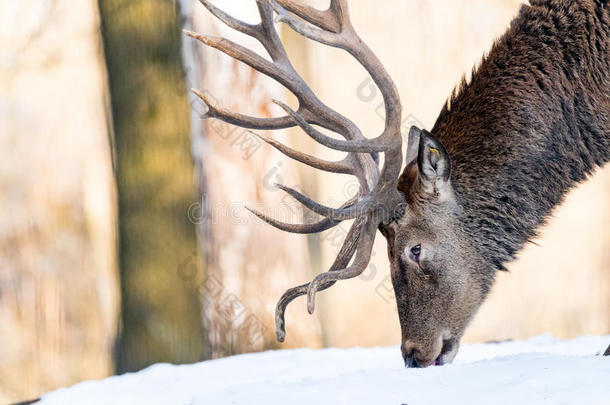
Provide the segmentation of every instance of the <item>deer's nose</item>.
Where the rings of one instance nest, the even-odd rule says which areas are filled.
[[[405,365],[405,367],[410,368],[420,368],[422,367],[416,355],[418,351],[417,350],[414,344],[408,341],[403,344],[402,349],[402,353]]]
[[[403,355],[405,366],[407,368],[421,368],[421,366],[414,353],[413,351],[412,354],[408,355]]]

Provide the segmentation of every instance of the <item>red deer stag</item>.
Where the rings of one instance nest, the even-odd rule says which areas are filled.
[[[361,186],[357,197],[337,209],[325,206],[286,186],[279,187],[322,218],[319,222],[300,225],[282,223],[254,211],[258,217],[277,228],[294,233],[315,233],[330,229],[342,221],[353,220],[350,231],[332,267],[306,284],[288,290],[279,300],[276,311],[276,331],[279,342],[285,339],[284,314],[287,305],[300,295],[307,295],[308,312],[313,313],[316,293],[332,286],[337,281],[360,276],[369,262],[377,228],[386,238],[402,334],[401,352],[407,367],[420,367],[451,362],[456,355],[463,332],[486,297],[497,274],[533,236],[570,189],[610,159],[610,8],[605,0],[531,0],[531,5],[524,5],[506,33],[496,43],[469,80],[463,82],[447,102],[430,132],[411,127],[403,173],[401,149],[401,105],[396,87],[378,58],[360,38],[350,22],[346,0],[331,0],[329,8],[324,12],[291,0],[256,0],[261,20],[256,26],[237,20],[205,0],[199,0],[212,14],[234,29],[257,39],[269,54],[271,61],[229,40],[187,32],[192,37],[239,60],[282,84],[296,96],[300,105],[295,109],[276,101],[287,115],[275,118],[257,118],[227,111],[196,91],[208,108],[206,115],[244,128],[270,130],[297,126],[322,145],[348,154],[342,161],[330,162],[305,154],[261,135],[263,140],[295,160],[324,171],[354,175]],[[274,16],[301,35],[323,44],[345,50],[367,70],[383,95],[385,110],[385,128],[379,136],[367,139],[355,123],[323,103],[292,67],[274,25]],[[341,135],[344,139],[326,136],[317,126]],[[382,168],[376,157],[383,153]]]

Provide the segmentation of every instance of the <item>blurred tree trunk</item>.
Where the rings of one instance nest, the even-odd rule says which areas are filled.
[[[0,0],[0,191],[0,375],[0,404],[37,397],[47,391],[88,379],[102,379],[113,372],[112,352],[118,324],[119,292],[116,256],[116,205],[106,104],[107,90],[106,75],[100,46],[98,9],[96,0]]]
[[[306,238],[281,232],[263,223],[245,210],[244,205],[251,204],[260,210],[289,222],[302,221],[302,211],[274,186],[275,181],[293,186],[301,184],[294,164],[245,130],[214,120],[201,121],[205,106],[191,94],[191,135],[200,195],[198,211],[193,213],[199,225],[201,250],[205,259],[205,276],[202,283],[206,350],[206,357],[213,358],[239,353],[278,347],[275,339],[274,308],[284,289],[311,280]],[[272,107],[271,98],[283,99],[286,94],[281,87],[248,67],[204,46],[192,39],[184,38],[184,56],[189,86],[197,88],[222,105],[234,111],[264,117],[280,113]],[[319,318],[308,316],[303,300],[289,307],[287,317],[287,347],[302,346],[321,347]],[[212,17],[196,0],[181,0],[186,28],[205,33],[236,38],[235,34]],[[215,4],[247,21],[255,22],[259,19],[254,2],[233,1],[225,0]],[[240,36],[237,40],[261,51],[256,42]],[[287,131],[275,131],[273,136],[287,143]]]
[[[104,43],[109,74],[116,143],[116,173],[119,195],[120,264],[122,287],[122,328],[117,344],[117,372],[137,370],[156,362],[186,363],[200,360],[203,356],[203,347],[200,302],[196,283],[189,273],[190,263],[196,256],[196,232],[187,215],[189,205],[195,198],[192,164],[189,151],[188,101],[185,95],[184,73],[180,57],[180,28],[175,2],[163,0],[100,0]]]

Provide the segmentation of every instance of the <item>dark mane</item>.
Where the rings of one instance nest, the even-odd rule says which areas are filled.
[[[526,242],[535,237],[536,231],[569,190],[610,159],[610,13],[607,1],[591,0],[532,0],[530,5],[524,5],[506,33],[496,42],[467,82],[464,77],[445,104],[432,130],[448,151],[452,162],[452,180],[459,200],[464,209],[462,222],[488,260],[497,268],[513,258]]]

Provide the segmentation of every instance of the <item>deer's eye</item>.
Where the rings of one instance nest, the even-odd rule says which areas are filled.
[[[413,261],[418,262],[419,262],[419,257],[421,253],[421,245],[419,244],[411,248],[410,253],[410,257]]]

